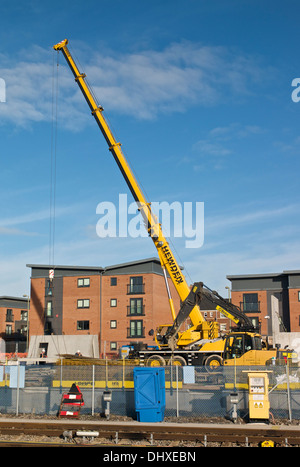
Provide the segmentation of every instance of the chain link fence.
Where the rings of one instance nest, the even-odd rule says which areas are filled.
[[[135,417],[134,384],[133,378],[134,366],[125,364],[125,360],[113,363],[107,360],[101,365],[39,365],[0,365],[0,414],[9,414],[58,415],[62,395],[70,390],[72,384],[76,383],[83,394],[84,404],[80,414],[101,416],[105,412],[104,391],[112,390],[112,399],[109,410],[112,415]],[[270,409],[271,415],[274,419],[283,419],[296,420],[300,419],[300,368],[287,365],[275,366],[264,367],[220,367],[212,372],[203,367],[191,367],[171,366],[165,367],[165,376],[166,400],[165,417],[185,417],[193,421],[214,417],[228,418],[231,414],[230,394],[234,391],[238,394],[237,408],[240,417],[248,417],[248,372],[252,370],[268,372]]]

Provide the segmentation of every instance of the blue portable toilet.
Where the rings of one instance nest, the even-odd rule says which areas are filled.
[[[141,422],[160,422],[164,420],[165,404],[165,369],[160,367],[136,367],[134,370],[134,388],[135,408],[137,415],[137,420]]]

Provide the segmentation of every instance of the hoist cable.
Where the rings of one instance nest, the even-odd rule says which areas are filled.
[[[57,52],[56,73],[55,70],[55,60],[53,54],[53,62],[52,85],[52,102],[51,145],[51,155],[50,178],[50,209],[49,232],[49,266],[50,264],[54,265],[55,253],[55,228],[56,206],[56,179],[57,157],[57,132],[58,110],[58,79],[59,59],[59,55]]]

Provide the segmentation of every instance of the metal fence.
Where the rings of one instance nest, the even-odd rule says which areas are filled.
[[[18,414],[58,415],[62,395],[68,392],[73,383],[79,386],[84,398],[84,405],[80,414],[99,416],[105,412],[104,392],[108,389],[112,391],[112,400],[109,408],[112,415],[135,417],[134,386],[133,376],[134,366],[125,365],[124,361],[113,365],[108,360],[102,365],[25,365],[21,364],[0,366],[0,414]],[[184,417],[194,421],[217,417],[230,418],[232,407],[229,401],[231,392],[235,391],[238,395],[237,409],[240,417],[246,417],[248,412],[248,372],[252,369],[258,370],[258,367],[220,367],[215,371],[209,372],[203,367],[189,367],[169,366],[165,368],[166,390],[166,400],[165,417]],[[276,419],[300,420],[300,367],[278,366],[259,367],[259,371],[267,371],[269,379],[269,395],[271,416]]]

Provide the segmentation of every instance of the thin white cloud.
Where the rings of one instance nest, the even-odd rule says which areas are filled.
[[[32,232],[28,232],[24,230],[13,228],[1,227],[0,225],[0,235],[4,235],[15,236],[15,235],[20,236],[33,236],[37,235],[36,233]]]
[[[224,287],[229,284],[225,275],[235,274],[279,272],[288,269],[298,269],[300,262],[300,245],[297,239],[298,232],[294,232],[288,242],[282,242],[282,237],[270,237],[269,233],[274,232],[273,227],[284,220],[284,216],[297,213],[297,206],[291,206],[275,209],[268,211],[264,209],[253,211],[248,214],[226,216],[222,215],[211,218],[204,247],[196,249],[190,249],[184,248],[184,239],[174,238],[171,242],[171,247],[179,263],[185,267],[184,272],[188,283],[199,280],[204,281],[208,286],[217,290],[223,295],[226,293]],[[70,232],[55,242],[55,264],[84,265],[91,265],[104,266],[158,255],[150,238],[108,238],[102,239],[88,232],[80,235],[70,227]],[[26,263],[48,264],[49,258],[49,247],[46,240],[44,245],[40,245],[8,256],[2,254],[0,272],[1,294],[22,295],[29,287],[29,273]],[[239,226],[250,226],[251,222],[255,226],[252,238],[248,238],[248,231],[240,235]],[[262,232],[258,226],[265,220],[266,230]],[[212,237],[210,231],[215,232]],[[90,225],[90,229],[96,228]]]
[[[125,54],[113,53],[101,53],[93,50],[85,51],[84,71],[103,106],[115,111],[143,119],[149,119],[166,112],[183,111],[192,105],[213,105],[224,100],[225,95],[232,97],[249,94],[249,89],[253,89],[265,73],[257,62],[256,58],[244,56],[240,53],[223,47],[206,46],[186,41],[172,44],[161,51],[145,50],[138,53]],[[0,75],[6,82],[6,102],[0,104],[0,120],[2,124],[8,122],[18,125],[25,126],[33,122],[50,121],[52,117],[52,98],[53,76],[56,76],[57,66],[50,51],[37,46],[32,46],[32,54],[22,52],[15,58],[3,54],[0,69]],[[59,117],[62,125],[71,129],[78,129],[87,124],[90,116],[83,99],[62,56],[60,54],[58,72],[58,87]],[[56,100],[56,86],[53,96]]]
[[[212,105],[224,100],[224,95],[246,95],[248,85],[252,86],[263,73],[253,57],[244,57],[223,47],[210,47],[185,41],[180,43],[175,43],[161,51],[153,51],[149,50],[134,54],[110,57],[96,56],[97,66],[87,67],[87,72],[94,83],[101,83],[95,89],[97,95],[102,96],[104,104],[123,112],[133,114],[141,118],[151,118],[161,112],[184,111],[189,105]]]
[[[288,270],[299,269],[300,259],[299,246],[299,242],[294,242],[279,248],[267,248],[265,244],[256,249],[234,251],[230,250],[216,253],[199,251],[196,257],[186,258],[185,265],[193,281],[201,280],[209,287],[219,291],[220,295],[227,296],[225,286],[231,285],[226,278],[227,275],[246,274],[280,273],[284,270]]]
[[[41,230],[39,227],[39,222],[46,221],[50,223],[50,209],[42,209],[40,210],[23,213],[19,213],[14,216],[0,219],[0,235],[16,235],[33,236],[38,235]],[[84,204],[78,203],[73,205],[65,206],[57,206],[55,209],[55,217],[53,212],[52,215],[53,216],[52,223],[54,220],[54,216],[56,221],[60,218],[66,219],[67,215],[76,217],[76,215],[82,208]],[[24,226],[29,225],[33,225],[34,232],[21,229],[15,226]]]
[[[208,138],[216,138],[220,141],[229,141],[233,139],[239,139],[247,137],[253,135],[257,135],[262,134],[266,132],[266,130],[257,125],[244,125],[244,126],[239,123],[234,122],[226,126],[220,127],[216,127],[209,131]]]
[[[205,221],[205,228],[211,231],[216,229],[233,228],[252,224],[257,226],[259,222],[268,222],[273,219],[278,223],[278,218],[282,220],[283,216],[290,215],[299,215],[300,210],[300,206],[296,204],[290,204],[285,206],[269,208],[258,209],[254,211],[250,211],[246,205],[242,212],[238,212],[235,214],[230,213],[217,215],[218,216],[208,216]]]
[[[194,161],[193,170],[198,171],[203,170],[207,164],[213,164],[214,168],[222,168],[222,165],[224,157],[237,153],[236,145],[237,141],[245,138],[256,137],[268,131],[257,125],[243,125],[234,122],[226,126],[220,127],[216,127],[210,130],[205,137],[193,144],[192,149],[197,158]],[[206,164],[203,162],[205,157]]]
[[[216,156],[226,156],[232,153],[232,150],[227,148],[223,145],[218,142],[214,142],[209,140],[199,140],[193,147],[193,149],[197,152],[201,154]]]
[[[0,227],[4,228],[5,227],[9,226],[26,224],[46,219],[49,219],[49,210],[45,209],[43,210],[30,212],[25,214],[20,214],[12,217],[0,219]]]

